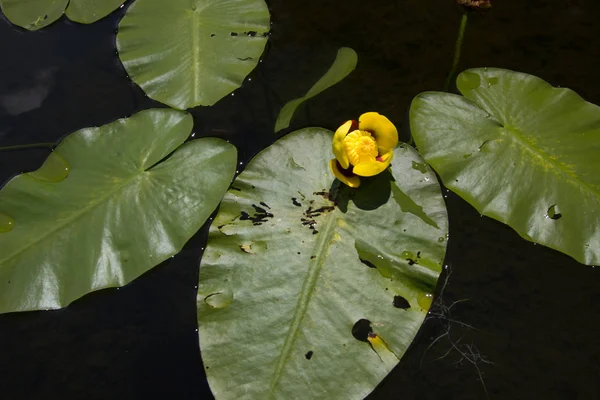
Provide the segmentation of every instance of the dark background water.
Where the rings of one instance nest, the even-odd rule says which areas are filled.
[[[451,234],[446,261],[452,274],[432,313],[401,362],[368,399],[486,399],[485,386],[490,399],[600,399],[600,331],[600,269],[582,265],[557,252],[525,241],[507,226],[480,215],[463,200],[447,192]],[[221,136],[238,146],[242,163],[274,140],[271,127],[283,102],[303,94],[328,67],[340,46],[352,47],[360,55],[357,69],[344,81],[301,107],[291,128],[310,126],[336,127],[340,122],[371,110],[382,113],[406,129],[406,114],[412,98],[421,91],[442,89],[450,64],[461,12],[452,0],[345,0],[269,0],[273,23],[272,36],[263,60],[242,88],[210,108],[193,109],[196,136]],[[124,288],[91,293],[63,310],[0,315],[0,397],[4,399],[185,399],[212,398],[203,372],[196,332],[195,291],[199,260],[205,240],[206,226],[181,252]],[[115,32],[125,8],[88,27],[63,19],[39,32],[24,32],[0,17],[0,146],[54,141],[82,127],[101,125],[146,108],[159,106],[129,81],[115,53]],[[600,105],[600,3],[592,0],[497,0],[492,11],[469,18],[460,69],[483,66],[503,67],[534,74],[558,86],[570,87],[590,101]],[[21,172],[36,169],[48,154],[47,149],[0,152],[0,183]]]

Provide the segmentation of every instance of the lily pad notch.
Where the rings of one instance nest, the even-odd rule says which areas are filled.
[[[411,129],[418,147],[426,160],[438,173],[446,187],[456,193],[472,205],[482,214],[506,223],[526,239],[565,253],[582,263],[590,265],[600,264],[600,140],[600,107],[586,101],[570,89],[554,87],[536,76],[498,68],[478,68],[465,71],[457,77],[457,87],[463,96],[438,92],[426,92],[419,95],[412,102],[410,113]]]
[[[64,14],[72,21],[84,24],[90,24],[104,18],[124,4],[126,0],[31,0],[27,1],[21,0],[0,0],[0,7],[3,13],[10,22],[28,30],[33,31],[43,28],[51,24],[57,20]]]
[[[57,146],[39,170],[19,175],[8,182],[0,191],[0,247],[4,250],[0,256],[0,313],[8,312],[59,308],[92,291],[110,287],[123,286],[161,262],[176,254],[214,211],[232,181],[238,156],[235,147],[221,139],[213,138],[195,139],[182,144],[189,136],[194,122],[188,113],[169,109],[151,109],[97,128],[86,128],[69,135]]]

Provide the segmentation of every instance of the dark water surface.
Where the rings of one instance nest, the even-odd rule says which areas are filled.
[[[480,215],[461,199],[449,192],[447,198],[451,234],[446,261],[452,273],[437,306],[401,362],[368,399],[485,399],[484,382],[490,399],[600,399],[600,268],[586,267],[555,251],[525,241],[508,227]],[[335,129],[339,123],[368,111],[378,111],[406,129],[406,115],[411,99],[421,91],[442,89],[451,60],[460,13],[452,0],[345,0],[269,0],[273,23],[272,37],[262,61],[242,88],[210,108],[193,109],[196,136],[220,136],[237,145],[242,163],[273,141],[272,125],[283,102],[303,94],[328,67],[340,46],[354,47],[359,56],[358,67],[346,80],[301,107],[291,127],[318,126]],[[185,399],[212,398],[202,368],[196,332],[195,287],[206,227],[189,242],[181,254],[160,265],[126,287],[89,294],[64,310],[0,315],[0,399]],[[0,146],[55,141],[79,128],[103,124],[159,104],[145,97],[142,91],[128,80],[115,53],[115,31],[124,9],[89,27],[63,19],[39,32],[25,32],[0,18]],[[600,105],[600,3],[592,0],[497,0],[493,11],[470,18],[460,68],[487,66],[502,67],[534,74],[558,86],[570,87],[590,101]],[[47,150],[0,152],[0,183],[18,173],[36,169],[48,154]]]

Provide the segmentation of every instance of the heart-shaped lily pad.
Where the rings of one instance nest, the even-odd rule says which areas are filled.
[[[525,238],[563,252],[585,264],[600,264],[600,107],[585,101],[570,89],[553,87],[538,77],[518,72],[494,68],[465,70],[457,79],[458,88],[464,96],[435,92],[423,93],[416,97],[411,106],[410,119],[412,132],[419,149],[429,164],[437,171],[445,185],[469,202],[481,213],[508,224]]]
[[[0,312],[20,311],[63,307],[86,293],[104,288],[124,285],[179,251],[185,243],[201,226],[216,207],[230,184],[236,166],[236,149],[221,139],[209,138],[194,140],[182,145],[191,132],[193,120],[187,113],[166,109],[146,110],[98,128],[81,129],[65,138],[37,171],[21,174],[9,181],[0,191]]]

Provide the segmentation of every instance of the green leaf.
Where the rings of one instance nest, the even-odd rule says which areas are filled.
[[[39,170],[19,175],[8,182],[0,191],[0,272],[0,312],[61,308],[90,291],[124,285],[179,251],[188,239],[198,230],[218,204],[230,183],[236,166],[236,149],[220,139],[210,138],[194,140],[180,146],[192,129],[192,117],[186,113],[167,109],[146,110],[98,128],[85,128],[70,135],[61,142]]]
[[[434,172],[429,169],[424,172],[411,168],[413,162],[424,163],[417,152],[407,145],[396,148],[391,172],[363,180],[361,187],[354,191],[335,181],[327,165],[330,158],[332,132],[316,127],[295,132],[281,139],[255,157],[238,177],[225,197],[210,230],[207,248],[202,260],[197,300],[201,351],[211,389],[217,399],[256,398],[362,399],[392,370],[416,334],[426,315],[445,254],[448,225],[445,206]],[[418,204],[422,213],[402,212],[407,203]],[[366,341],[369,328],[378,336],[372,345]]]
[[[54,22],[60,18],[64,12],[69,0],[0,0],[0,6],[3,13],[10,22],[21,27],[32,31],[40,29]]]
[[[120,24],[117,43],[120,58],[129,75],[145,92],[149,97],[179,109],[185,109],[201,105],[211,105],[241,86],[244,79],[256,66],[265,46],[270,25],[268,8],[263,0],[189,0],[175,1],[153,0],[138,0],[130,6]]]
[[[5,16],[14,24],[29,30],[37,30],[49,25],[57,20],[66,12],[68,18],[76,22],[87,24],[92,23],[106,16],[118,8],[126,0],[13,0],[0,0],[0,6]]]
[[[69,4],[65,12],[68,18],[71,20],[79,23],[88,24],[92,23],[108,15],[114,11],[126,1],[124,0],[70,0]]]
[[[284,105],[279,114],[275,126],[275,133],[288,127],[293,116],[296,110],[302,103],[315,96],[341,81],[353,71],[356,67],[358,59],[356,53],[353,49],[344,47],[339,49],[334,62],[328,70],[307,93],[304,97],[298,98],[290,101]]]
[[[457,193],[483,214],[508,224],[525,238],[563,252],[585,264],[600,264],[600,107],[585,101],[573,91],[563,88],[555,88],[536,76],[495,68],[465,70],[457,79],[457,86],[464,96],[432,92],[420,94],[412,103],[410,114],[411,129],[419,149],[427,161],[439,174],[446,187]]]

